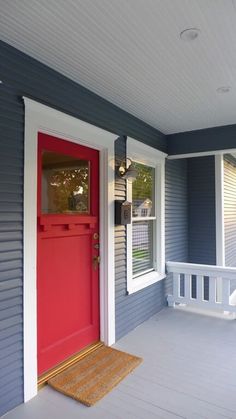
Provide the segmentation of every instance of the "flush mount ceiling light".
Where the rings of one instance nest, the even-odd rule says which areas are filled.
[[[220,86],[222,87],[218,87],[216,90],[217,93],[221,94],[228,93],[231,89],[231,87],[229,86]]]
[[[190,42],[196,40],[196,39],[199,35],[200,34],[200,30],[196,28],[188,28],[184,30],[180,33],[180,38],[181,40]]]

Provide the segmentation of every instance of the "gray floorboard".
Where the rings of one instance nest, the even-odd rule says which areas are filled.
[[[5,415],[5,419],[76,419],[80,418],[103,419],[175,419],[179,418],[194,419],[222,419],[227,418],[236,419],[236,320],[229,320],[200,315],[167,308],[147,321],[116,343],[117,348],[143,357],[144,361],[140,366],[105,397],[93,407],[88,408],[48,387],[43,388],[34,399],[27,403],[22,405]]]

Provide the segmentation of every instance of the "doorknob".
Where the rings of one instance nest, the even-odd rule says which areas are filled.
[[[100,262],[100,256],[95,256],[97,255],[93,256],[93,266],[94,270],[96,270]]]

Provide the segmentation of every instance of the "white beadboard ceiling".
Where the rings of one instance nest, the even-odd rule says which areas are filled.
[[[0,35],[1,39],[42,62],[84,86],[166,134],[236,123],[236,0],[0,0]],[[200,29],[200,36],[193,42],[181,41],[179,35],[182,30],[193,27]],[[217,94],[216,89],[221,86],[231,86],[230,92],[225,94]]]

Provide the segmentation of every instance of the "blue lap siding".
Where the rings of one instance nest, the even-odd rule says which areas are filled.
[[[214,156],[206,156],[208,157],[192,158],[188,159],[188,233],[189,242],[188,260],[190,263],[209,264],[216,264],[216,235],[215,202],[215,160]]]
[[[117,135],[115,146],[116,163],[126,155],[126,136],[130,136],[167,153],[167,139],[162,133],[53,70],[6,44],[0,41],[0,78],[3,82],[0,86],[0,232],[0,416],[23,401],[23,226],[23,182],[24,160],[24,114],[23,95],[109,131]],[[166,162],[166,260],[197,261],[201,263],[214,263],[215,241],[214,231],[215,221],[213,212],[214,200],[214,187],[213,160],[209,158],[196,163],[183,160]],[[170,290],[170,281],[164,280],[129,296],[126,291],[126,229],[122,226],[115,226],[115,271],[116,313],[116,339],[118,339],[165,306],[165,296]],[[117,199],[126,200],[126,185],[122,179],[116,178],[115,193]],[[200,217],[203,221],[204,228],[195,229],[196,220]],[[176,141],[169,140],[169,145],[175,147]],[[180,152],[176,148],[172,148],[173,153]],[[209,244],[209,238],[213,243],[209,251]],[[209,181],[206,187],[206,177]]]
[[[4,43],[0,41],[0,78],[3,82],[0,86],[0,223],[0,416],[23,401],[23,303],[22,299],[23,289],[23,179],[24,157],[24,109],[22,97],[24,95],[114,133],[118,136],[128,135],[166,152],[166,143],[165,136],[158,131],[91,92],[42,64]],[[126,316],[120,323],[119,330],[120,336],[145,319],[148,314],[142,315],[145,310],[145,304],[152,302],[151,314],[158,309],[160,304],[159,289],[155,289],[154,296],[152,290],[148,290],[149,298],[139,299],[143,306],[137,310],[135,304],[126,311]],[[116,278],[118,283],[119,275],[126,275],[120,266],[125,243],[122,237],[122,227],[120,232],[116,231]],[[119,293],[119,285],[116,286],[117,293]],[[132,320],[137,314],[137,321]]]
[[[164,299],[164,290],[163,281],[148,287],[131,295],[127,295],[126,262],[126,226],[115,226],[115,285],[116,289],[115,293],[116,299],[116,339],[120,338],[127,333],[154,314],[163,308],[165,302]],[[126,199],[126,181],[116,176],[115,193],[115,198],[122,201]],[[120,161],[126,154],[126,138],[119,138],[116,142],[115,148],[116,154],[116,166],[118,166]]]
[[[191,153],[234,149],[236,148],[236,124],[234,125],[223,126],[180,133],[169,135],[167,136],[168,150],[169,155],[187,154]]]
[[[179,160],[166,160],[165,181],[165,212],[166,218],[165,223],[166,261],[188,262],[188,161],[184,158]],[[172,294],[172,276],[168,275],[165,284],[165,294]]]
[[[118,339],[127,333],[154,314],[163,308],[166,303],[166,294],[171,293],[171,277],[152,285],[131,295],[127,295],[126,264],[126,229],[122,226],[115,226],[115,248],[116,256],[115,261],[116,267],[115,271],[116,283],[116,338]],[[166,210],[166,260],[184,261],[187,262],[188,256],[188,216],[187,193],[187,164],[186,160],[172,161],[167,160],[165,175],[166,200],[165,204]],[[126,185],[125,181],[116,176],[116,199],[126,200]],[[126,155],[126,140],[121,138],[116,143],[116,148],[117,166],[120,159]]]
[[[22,401],[23,395],[23,364],[22,349],[23,343],[22,339],[23,323],[22,319],[23,307],[22,303],[23,285],[22,279],[23,269],[23,149],[24,118],[21,101],[12,92],[1,88],[0,97],[0,208],[0,415]]]

